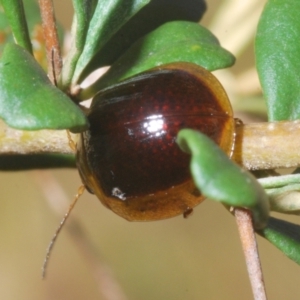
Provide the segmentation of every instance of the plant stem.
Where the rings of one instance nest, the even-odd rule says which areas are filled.
[[[299,136],[300,128],[300,121],[287,121],[268,123],[267,122],[246,124],[238,124],[236,128],[236,138],[234,151],[232,159],[249,170],[260,170],[265,169],[288,168],[300,166],[300,154],[299,156],[300,142]]]
[[[57,79],[61,73],[62,65],[62,60],[59,43],[54,12],[54,9],[52,0],[39,0],[39,3],[41,14],[42,19],[44,36],[46,47],[48,66],[48,75],[50,79],[53,84],[57,85]]]
[[[236,220],[243,249],[245,257],[248,273],[252,288],[253,295],[255,300],[267,300],[262,271],[258,251],[255,235],[253,227],[252,222],[251,212],[247,210],[243,209],[239,209],[235,208],[234,213]]]
[[[28,131],[17,130],[6,126],[3,122],[0,122],[0,155],[25,154],[40,154],[47,153],[74,154],[74,151],[70,148],[67,133],[65,130],[55,130],[57,131],[50,130]],[[72,138],[74,139],[74,135]]]
[[[286,122],[266,123],[238,124],[236,130],[236,138],[234,152],[231,158],[241,165],[250,170],[270,169],[296,167],[300,166],[300,154],[299,156],[300,142],[299,136],[300,128],[300,121],[284,121]],[[0,155],[15,154],[35,154],[52,153],[73,154],[72,150],[69,145],[66,131],[43,130],[37,131],[25,131],[17,130],[7,127],[4,123],[0,123]],[[73,134],[72,139],[76,138]]]

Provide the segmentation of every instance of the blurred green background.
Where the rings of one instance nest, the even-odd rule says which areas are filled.
[[[59,299],[69,300],[92,299],[166,300],[227,299],[252,299],[252,295],[234,218],[219,204],[207,200],[196,208],[192,216],[187,219],[180,217],[167,220],[147,223],[130,223],[122,219],[103,207],[95,197],[85,193],[72,213],[71,219],[77,219],[87,238],[94,245],[100,259],[104,261],[105,273],[99,272],[98,261],[85,252],[79,238],[74,241],[67,228],[64,228],[55,246],[50,261],[46,280],[41,280],[41,269],[45,254],[46,248],[68,205],[60,200],[62,196],[53,188],[47,200],[39,183],[46,175],[49,181],[56,180],[63,189],[70,202],[81,182],[76,170],[57,170],[53,171],[6,172],[0,172],[1,199],[0,206],[0,235],[1,239],[0,256],[0,299],[12,300]],[[258,237],[260,253],[269,299],[300,299],[300,288],[299,284],[300,268],[267,242]],[[57,15],[65,27],[70,25],[72,11],[71,0],[57,1]],[[220,4],[226,1],[208,1],[208,13],[204,20],[204,24],[208,24]],[[108,274],[113,274],[125,296],[116,298],[114,294],[103,296],[103,292],[118,292]],[[246,67],[253,64],[252,45],[244,53]],[[56,205],[61,205],[57,214],[52,207]],[[225,36],[230,33],[224,25],[223,32]],[[241,64],[234,72],[244,71]],[[290,220],[297,222],[296,218],[291,216]]]

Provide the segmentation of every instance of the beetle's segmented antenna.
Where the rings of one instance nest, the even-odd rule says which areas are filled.
[[[44,279],[46,275],[46,271],[51,253],[54,246],[56,240],[60,232],[69,216],[77,201],[83,193],[85,189],[85,187],[86,186],[82,185],[78,188],[78,191],[74,199],[65,215],[61,221],[59,226],[56,231],[48,247],[42,269],[42,278]]]
[[[72,138],[71,134],[69,130],[66,130],[67,134],[69,147],[75,152],[76,152],[76,143]]]

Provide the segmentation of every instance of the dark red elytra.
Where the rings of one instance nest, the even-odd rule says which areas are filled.
[[[78,143],[77,164],[84,184],[91,192],[95,193],[102,203],[122,217],[132,221],[144,221],[168,218],[181,214],[185,214],[204,199],[196,189],[190,175],[189,166],[190,157],[181,151],[176,143],[176,137],[179,130],[185,128],[195,129],[204,133],[214,140],[229,155],[232,149],[234,134],[234,121],[231,107],[225,91],[215,77],[205,69],[190,63],[173,63],[147,71],[104,90],[98,93],[93,100],[88,116],[90,124],[89,130],[83,133]]]

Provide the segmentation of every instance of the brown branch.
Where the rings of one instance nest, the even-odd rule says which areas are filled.
[[[299,136],[300,128],[300,121],[284,121],[280,122],[267,123],[267,122],[247,124],[238,124],[236,128],[236,136],[235,147],[232,159],[249,170],[251,170],[285,168],[296,167],[300,166],[300,154],[299,156],[300,142]]]
[[[238,227],[240,237],[245,257],[248,273],[252,288],[253,295],[255,300],[267,300],[262,271],[258,251],[255,235],[253,227],[252,222],[251,212],[247,210],[243,209],[238,209],[234,209],[234,213]]]
[[[38,154],[49,153],[74,154],[74,151],[70,148],[67,133],[65,130],[56,131],[52,130],[26,131],[19,130],[13,129],[5,125],[5,123],[0,121],[0,155],[19,154]],[[75,139],[74,134],[71,139]]]
[[[299,156],[300,142],[299,136],[300,128],[300,121],[268,123],[239,124],[236,129],[236,139],[234,151],[232,159],[249,170],[270,169],[295,167],[300,166],[300,154]],[[0,122],[0,154],[31,154],[58,153],[71,154],[73,153],[69,145],[66,131],[53,131],[49,130],[33,131],[24,131],[12,129],[8,127],[2,122]],[[76,140],[74,134],[71,139]]]
[[[52,0],[39,0],[39,4],[43,26],[44,37],[46,45],[47,58],[48,64],[48,75],[52,83],[56,85],[56,81],[61,72],[62,66],[62,60],[59,43],[54,12],[54,9]]]

